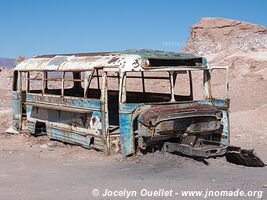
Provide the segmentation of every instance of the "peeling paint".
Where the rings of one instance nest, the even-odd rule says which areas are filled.
[[[59,94],[45,94],[45,85],[39,93],[32,93],[27,89],[25,93],[25,100],[22,101],[22,95],[21,84],[18,84],[13,94],[13,127],[22,131],[23,120],[27,122],[27,130],[34,135],[40,130],[46,130],[47,135],[53,139],[103,151],[107,154],[120,151],[124,157],[134,155],[138,148],[142,149],[157,146],[166,141],[173,140],[182,145],[197,145],[206,140],[224,145],[229,145],[230,132],[229,121],[228,79],[227,82],[226,99],[213,99],[211,94],[210,79],[210,73],[212,69],[205,58],[191,55],[157,51],[142,50],[144,51],[129,50],[121,52],[54,55],[37,56],[26,60],[17,65],[15,70],[19,73],[30,71],[55,71],[74,72],[80,76],[79,72],[86,72],[83,80],[85,89],[77,88],[71,92],[78,90],[83,93],[82,97],[64,96],[65,88]],[[191,97],[176,101],[174,97],[170,102],[142,103],[126,103],[126,72],[136,71],[167,72],[172,75],[168,78],[174,79],[173,72],[189,70],[202,70],[204,75],[203,92],[203,100],[193,101]],[[118,124],[110,124],[109,108],[108,83],[108,77],[107,72],[117,72],[120,85],[116,108]],[[101,80],[98,85],[101,90],[100,99],[86,97],[90,82],[96,70]],[[174,80],[170,80],[172,97],[173,97]],[[26,109],[24,114],[22,110],[23,105]],[[61,81],[64,88],[64,77]],[[47,81],[43,78],[43,86]],[[79,85],[75,79],[74,85]],[[98,73],[102,69],[102,76]]]

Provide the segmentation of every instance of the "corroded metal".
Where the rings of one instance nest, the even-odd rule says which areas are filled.
[[[128,50],[128,51],[104,53],[45,55],[28,59],[18,64],[15,70],[17,74],[13,94],[13,129],[22,130],[23,123],[27,123],[27,130],[35,136],[40,129],[45,130],[50,138],[69,143],[81,145],[87,148],[93,148],[103,151],[107,154],[121,152],[124,157],[134,155],[138,149],[145,149],[159,145],[166,141],[173,140],[180,144],[192,141],[188,135],[201,138],[210,138],[224,145],[228,145],[230,136],[229,121],[229,102],[227,94],[225,99],[213,99],[211,93],[212,89],[210,85],[212,68],[208,65],[206,58],[185,54],[145,50],[140,51]],[[131,103],[127,102],[127,92],[126,88],[128,72],[142,72],[140,77],[133,76],[130,78],[142,78],[142,93],[146,93],[144,85],[146,79],[169,80],[171,97],[169,102],[151,102]],[[190,94],[177,100],[174,91],[176,77],[183,72],[188,72],[190,83]],[[203,85],[204,89],[203,94],[204,98],[198,101],[193,101],[192,82],[191,71],[199,71],[203,71],[204,81]],[[108,77],[118,78],[119,90],[114,102],[109,102]],[[97,87],[100,91],[99,98],[89,97],[93,90],[89,88],[93,78],[97,78]],[[47,94],[47,81],[59,81],[61,88]],[[66,95],[67,72],[73,72],[73,88],[69,89],[70,96]],[[39,91],[32,92],[29,87],[30,82],[39,80],[43,84]],[[144,77],[146,72],[168,72],[169,76],[163,77]],[[112,105],[118,120],[117,124],[110,124],[114,120],[109,115]],[[61,78],[47,77],[47,73],[51,71],[63,73]],[[21,74],[26,71],[26,90],[22,91]],[[42,73],[42,77],[30,77],[31,71]],[[108,76],[110,72],[117,72],[116,76]],[[79,96],[71,94],[80,91]],[[226,87],[228,92],[228,78]],[[82,72],[86,74],[81,78]],[[138,93],[134,98],[138,99]]]
[[[95,68],[111,68],[115,69],[120,72],[131,71],[143,71],[147,68],[156,68],[153,70],[159,70],[163,68],[159,66],[164,66],[164,68],[172,68],[175,66],[186,68],[190,68],[192,66],[196,66],[191,69],[207,69],[205,58],[193,56],[194,55],[155,51],[144,51],[127,51],[106,53],[72,54],[55,55],[39,56],[32,58],[26,60],[18,64],[15,70],[22,71],[85,71],[92,70]]]

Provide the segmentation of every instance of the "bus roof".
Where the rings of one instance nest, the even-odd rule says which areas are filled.
[[[205,58],[196,56],[189,54],[184,54],[180,53],[159,51],[147,50],[126,50],[126,51],[90,53],[69,54],[65,54],[43,55],[30,58],[20,63],[16,66],[15,70],[22,71],[89,71],[95,68],[112,68],[119,72],[134,71],[159,70],[163,70],[169,68],[175,68],[176,70],[183,69],[207,69],[207,62]]]

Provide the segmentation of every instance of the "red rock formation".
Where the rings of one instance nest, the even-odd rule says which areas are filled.
[[[239,49],[243,51],[248,51],[252,50],[256,48],[267,48],[267,27],[262,26],[245,22],[235,20],[220,18],[213,18],[207,17],[201,19],[198,23],[194,24],[190,29],[190,35],[188,40],[182,50],[183,52],[187,52],[197,54],[205,54],[216,53],[228,49]]]

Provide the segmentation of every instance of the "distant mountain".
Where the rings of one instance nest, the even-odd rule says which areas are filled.
[[[9,68],[16,66],[15,65],[15,63],[16,59],[8,58],[0,58],[0,67]]]

